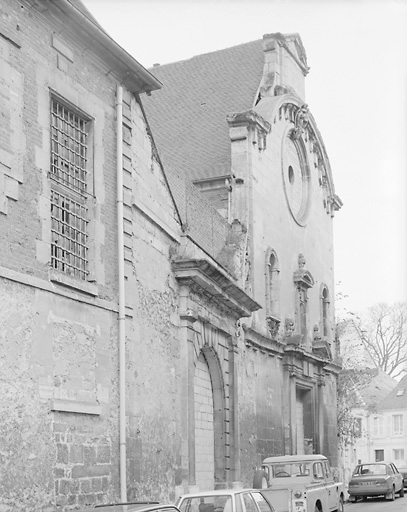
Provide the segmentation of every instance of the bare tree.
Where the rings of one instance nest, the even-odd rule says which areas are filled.
[[[393,378],[397,378],[407,374],[407,303],[397,303],[393,305],[382,303],[369,308],[366,316],[360,317],[350,311],[349,315],[350,321],[355,331],[365,350],[369,355],[376,367],[381,369]]]

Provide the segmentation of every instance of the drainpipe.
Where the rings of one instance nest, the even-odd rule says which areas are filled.
[[[123,88],[119,84],[117,87],[116,107],[117,127],[117,146],[116,150],[117,168],[117,241],[118,267],[119,307],[118,322],[119,348],[119,419],[120,469],[120,498],[123,503],[127,502],[126,455],[126,401],[125,397],[126,393],[125,366],[125,294],[124,285],[125,281],[124,274],[124,246],[123,223],[123,125],[122,121],[123,107]]]

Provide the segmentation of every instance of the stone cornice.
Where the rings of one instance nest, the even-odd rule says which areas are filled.
[[[261,352],[267,353],[272,356],[278,356],[282,357],[284,349],[284,344],[276,340],[273,340],[261,334],[252,328],[248,327],[244,327],[245,337],[245,343],[247,347],[250,347]]]
[[[298,357],[304,360],[312,361],[317,364],[322,364],[324,367],[328,364],[332,364],[332,362],[324,358],[309,352],[304,348],[297,345],[288,344],[284,347],[284,351],[285,355],[291,355],[294,357]]]
[[[259,128],[265,132],[265,133],[269,133],[271,130],[271,125],[258,114],[253,110],[251,109],[246,111],[235,113],[228,114],[226,117],[228,123],[230,127],[252,126]]]
[[[231,280],[231,278],[207,260],[199,259],[189,259],[187,260],[176,260],[172,262],[172,267],[176,278],[179,283],[185,285],[195,284],[205,292],[213,296],[221,303],[235,314],[237,318],[244,317],[249,317],[251,313],[261,308],[260,304],[255,301]]]

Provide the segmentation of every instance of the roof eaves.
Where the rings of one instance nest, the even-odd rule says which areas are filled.
[[[132,92],[138,94],[145,93],[149,94],[154,90],[160,89],[163,84],[155,77],[115,41],[107,33],[93,18],[88,15],[85,9],[80,9],[76,3],[71,0],[60,0],[56,2],[51,2],[44,0],[37,0],[34,4],[33,0],[28,0],[29,4],[43,16],[53,21],[60,20],[63,25],[63,30],[86,45],[88,50],[93,53],[103,62],[111,68],[112,74]]]

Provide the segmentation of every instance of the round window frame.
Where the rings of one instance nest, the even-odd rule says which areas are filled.
[[[301,226],[305,226],[307,222],[309,214],[311,198],[311,186],[310,169],[305,144],[302,137],[296,138],[294,136],[294,129],[292,125],[287,127],[282,138],[281,153],[281,169],[283,181],[285,197],[291,215],[297,224]],[[286,140],[288,139],[294,144],[298,157],[300,165],[302,184],[302,199],[300,209],[296,212],[295,212],[289,196],[288,189],[293,183],[294,179],[291,182],[289,175],[289,168],[292,166],[286,162],[285,151]]]

